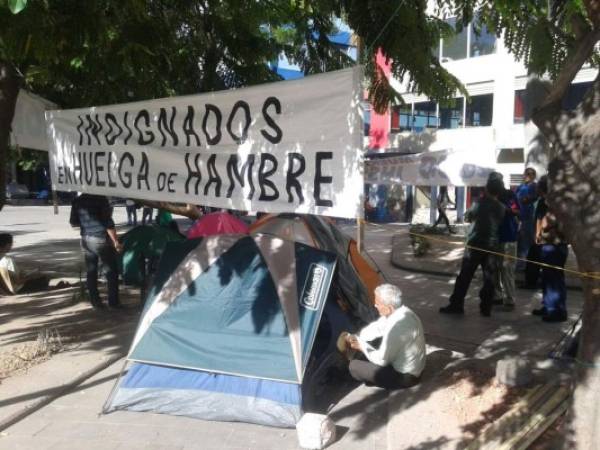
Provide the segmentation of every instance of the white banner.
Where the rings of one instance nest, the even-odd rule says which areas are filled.
[[[294,212],[352,218],[362,214],[361,198],[363,189],[361,146],[360,93],[358,68],[306,77],[301,80],[272,83],[243,89],[93,108],[47,112],[46,116],[53,186],[55,190],[88,192],[118,197],[190,203],[215,207],[271,212]]]
[[[11,126],[11,145],[40,150],[44,151],[48,151],[48,146],[45,122],[45,111],[55,109],[57,105],[43,98],[21,89],[18,95],[13,120]]]
[[[494,170],[493,161],[488,161],[486,156],[473,151],[447,150],[440,150],[411,155],[406,155],[378,158],[366,161],[365,166],[365,183],[374,184],[397,184],[431,186],[481,186],[485,185],[489,174]]]

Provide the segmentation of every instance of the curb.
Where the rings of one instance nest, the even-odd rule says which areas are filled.
[[[451,272],[428,269],[424,269],[405,265],[397,262],[395,256],[397,244],[397,240],[401,239],[403,237],[399,233],[395,233],[391,239],[392,250],[390,260],[392,266],[399,269],[411,272],[445,277],[452,277],[456,276],[457,272]]]
[[[450,278],[458,275],[455,273],[425,269],[418,268],[407,266],[397,263],[394,259],[392,253],[391,264],[392,266],[399,269],[410,272],[425,274],[439,276],[446,277]]]
[[[390,259],[390,262],[393,267],[398,269],[410,272],[422,274],[438,276],[449,278],[457,276],[459,272],[453,272],[441,271],[419,268],[420,267],[408,266],[397,262],[394,253],[395,243],[395,239],[398,234],[397,232],[392,238],[392,251]],[[568,285],[566,285],[567,290],[577,291],[581,292],[583,290],[582,286]]]
[[[127,355],[123,353],[121,354],[113,355],[77,377],[70,382],[61,386],[55,393],[43,396],[32,404],[26,406],[20,411],[14,413],[4,419],[0,420],[0,432],[19,422],[28,416],[39,410],[67,393],[85,381],[113,364]]]

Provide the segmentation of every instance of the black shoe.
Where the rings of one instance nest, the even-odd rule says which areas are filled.
[[[92,307],[97,310],[102,310],[106,309],[106,307],[102,302],[98,301],[92,301],[91,304]]]
[[[532,290],[537,290],[538,288],[538,286],[533,284],[521,283],[523,284],[519,284],[518,287],[519,289]]]
[[[547,313],[547,311],[545,307],[541,307],[541,308],[534,309],[532,312],[532,315],[539,316],[545,316]]]
[[[450,314],[463,315],[464,313],[464,308],[456,306],[455,306],[451,304],[444,307],[439,307],[439,312],[443,314]]]
[[[542,320],[545,322],[563,322],[567,321],[568,318],[566,312],[562,311],[554,311],[556,312],[548,313],[542,316]]]
[[[496,299],[492,301],[493,305],[502,305],[503,303],[503,299]]]
[[[111,310],[122,310],[127,309],[123,304],[119,303],[117,304],[109,304],[108,307]]]
[[[502,310],[507,311],[513,311],[515,309],[515,305],[514,303],[512,304],[504,304],[502,308]]]
[[[492,316],[491,315],[491,308],[484,307],[480,307],[480,312],[481,316],[488,317]]]

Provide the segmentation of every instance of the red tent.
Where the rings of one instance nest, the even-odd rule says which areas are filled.
[[[232,215],[226,212],[215,212],[204,216],[197,220],[188,231],[187,236],[188,239],[207,236],[226,234],[248,234],[249,228],[243,221]]]

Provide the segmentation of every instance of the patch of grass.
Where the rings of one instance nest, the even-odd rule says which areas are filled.
[[[24,370],[50,358],[54,354],[61,352],[65,349],[65,345],[57,329],[55,328],[45,328],[40,331],[35,341],[23,343],[13,347],[7,352],[0,353],[0,380],[8,376],[17,371]]]
[[[425,237],[413,235],[412,233],[420,235],[436,235],[438,236],[447,234],[447,229],[440,227],[440,228],[420,223],[418,224],[410,225],[409,232],[414,256],[418,257],[426,255],[431,246],[431,241]],[[454,226],[451,232],[456,233]]]

